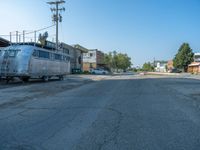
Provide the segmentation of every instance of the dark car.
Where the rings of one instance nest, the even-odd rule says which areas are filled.
[[[175,68],[171,70],[170,73],[181,73],[182,71]]]

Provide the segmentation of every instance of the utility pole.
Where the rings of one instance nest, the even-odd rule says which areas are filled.
[[[61,8],[58,6],[62,4],[66,2],[63,0],[57,0],[55,1],[47,2],[48,4],[56,6],[52,8],[51,9],[51,10],[53,13],[52,19],[54,23],[55,21],[56,25],[56,47],[57,51],[59,47],[58,40],[58,31],[59,33],[58,27],[58,23],[61,22],[62,22],[62,17],[60,13],[58,12],[65,11],[65,8],[63,7]]]
[[[18,31],[16,31],[16,42],[18,45]]]
[[[25,30],[23,30],[23,45],[25,42]]]
[[[12,43],[12,33],[10,31],[10,43]]]
[[[155,57],[152,59],[154,59],[153,64],[154,72],[155,70],[156,64]]]

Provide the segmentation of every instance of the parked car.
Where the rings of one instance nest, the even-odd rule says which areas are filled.
[[[175,68],[173,69],[172,69],[168,72],[173,73],[179,73],[183,72]]]
[[[105,74],[103,75],[108,74],[108,71],[103,69],[102,69],[99,68],[95,69],[91,69],[90,72],[92,74]]]

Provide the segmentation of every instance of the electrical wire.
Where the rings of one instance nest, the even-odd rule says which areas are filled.
[[[25,33],[27,36],[27,34],[31,34],[37,32],[48,29],[55,26],[55,24],[53,24],[53,25],[39,29],[31,32]]]
[[[26,36],[27,34],[32,34],[32,33],[39,32],[39,31],[45,30],[55,26],[55,24],[52,25],[50,26],[48,26],[34,31],[31,31],[29,30],[31,32],[25,33]],[[1,37],[6,37],[11,35],[0,35]],[[23,33],[22,32],[17,32],[21,34],[18,34],[18,37],[19,35],[23,35]],[[14,34],[14,36],[16,36],[16,34]],[[12,33],[16,31],[11,32]],[[12,35],[13,35],[13,34]]]

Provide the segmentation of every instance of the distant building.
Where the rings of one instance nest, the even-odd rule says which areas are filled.
[[[167,70],[170,71],[173,69],[174,69],[173,62],[173,60],[169,60],[167,63]]]
[[[194,62],[192,62],[192,63],[188,65],[188,72],[190,73],[199,74],[200,72],[200,53],[195,53],[194,56]]]
[[[167,62],[165,61],[155,61],[154,63],[156,67],[155,66],[155,71],[158,72],[167,72]]]
[[[103,52],[96,49],[90,49],[92,50],[88,50],[88,52],[83,54],[83,71],[88,71],[92,68],[103,68],[105,67],[104,60],[104,54]]]
[[[87,53],[88,51],[87,49],[77,44],[75,45],[70,45],[63,43],[61,43],[61,47],[65,48],[65,50],[67,50],[70,55],[70,66],[72,72],[74,70],[78,70],[82,71],[83,69],[83,53]]]
[[[200,53],[194,53],[194,62],[200,62]]]
[[[197,74],[200,73],[200,62],[194,62],[189,65],[188,66],[188,72],[191,73]]]

